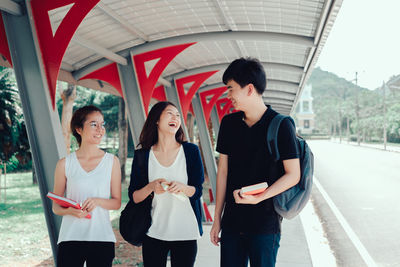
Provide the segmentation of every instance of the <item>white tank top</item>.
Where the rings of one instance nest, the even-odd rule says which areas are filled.
[[[81,166],[74,152],[67,156],[65,161],[66,189],[66,197],[76,201],[81,204],[88,198],[93,197],[109,199],[111,187],[111,175],[114,158],[114,155],[106,153],[96,168],[87,173]],[[91,219],[79,218],[69,215],[63,216],[58,241],[58,243],[65,241],[89,241],[116,242],[115,236],[110,221],[109,211],[100,207],[96,207],[91,213]]]
[[[153,238],[166,241],[193,240],[200,238],[198,226],[196,218],[188,197],[184,197],[183,201],[175,196],[168,192],[160,194],[154,194],[151,213],[152,219],[152,224],[148,231],[147,235]],[[159,163],[152,150],[150,150],[148,171],[149,177],[149,182],[153,181],[160,178],[164,178],[168,181],[177,181],[187,185],[188,180],[185,156],[182,145],[175,160],[170,166],[165,167]]]

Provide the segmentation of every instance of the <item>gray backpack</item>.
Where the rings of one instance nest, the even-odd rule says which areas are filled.
[[[314,157],[312,152],[306,142],[302,137],[296,136],[298,148],[300,153],[300,161],[301,175],[299,183],[278,195],[273,198],[274,208],[276,212],[284,218],[291,219],[300,213],[310,198],[312,188],[314,167]],[[267,131],[267,144],[269,153],[272,155],[273,160],[270,166],[270,175],[276,179],[280,178],[284,173],[282,161],[279,161],[280,157],[280,154],[278,150],[278,135],[279,127],[282,121],[287,118],[292,122],[293,126],[295,126],[293,119],[289,116],[285,116],[281,114],[277,114],[272,120]]]

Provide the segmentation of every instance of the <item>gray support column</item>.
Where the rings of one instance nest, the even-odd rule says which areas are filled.
[[[187,128],[185,124],[185,121],[183,116],[182,109],[178,94],[177,90],[176,89],[175,82],[174,80],[171,84],[171,87],[165,87],[166,94],[167,98],[167,100],[175,104],[177,107],[181,115],[182,121],[182,127],[186,138],[189,140],[189,137]]]
[[[131,133],[132,133],[133,141],[135,147],[138,143],[139,139],[146,117],[140,91],[137,81],[131,56],[129,56],[127,60],[128,61],[128,65],[122,65],[118,64],[118,70],[120,78],[124,98],[128,112],[128,116]]]
[[[193,97],[192,103],[194,111],[196,118],[197,126],[199,131],[199,135],[203,153],[204,159],[205,164],[207,169],[213,193],[216,194],[216,176],[217,168],[215,160],[214,153],[211,141],[209,135],[200,99],[197,92],[194,98]]]
[[[44,71],[41,67],[40,55],[37,52],[34,41],[28,14],[24,2],[20,2],[23,11],[21,16],[13,15],[3,12],[4,23],[12,60],[22,104],[24,117],[35,169],[38,180],[46,221],[54,258],[56,261],[56,252],[58,235],[61,222],[61,217],[55,215],[52,211],[52,203],[46,196],[48,192],[53,190],[54,180],[54,172],[57,161],[66,155],[65,147],[59,118],[57,109],[53,110],[47,84],[43,75]]]
[[[218,115],[216,106],[214,105],[211,112],[211,118],[213,129],[214,129],[215,137],[218,138],[219,131],[220,127],[220,123]]]

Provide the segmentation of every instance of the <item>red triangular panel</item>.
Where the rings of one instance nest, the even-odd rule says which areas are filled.
[[[164,86],[162,85],[159,86],[155,88],[153,93],[152,98],[157,99],[159,101],[167,101],[165,90]]]
[[[121,85],[118,71],[116,63],[112,63],[110,64],[105,66],[93,72],[88,74],[78,80],[90,79],[94,79],[101,80],[107,82],[113,86],[119,93],[123,98],[122,88]]]
[[[202,104],[204,116],[205,116],[206,123],[208,124],[209,119],[211,114],[211,111],[213,107],[217,101],[220,96],[227,90],[226,86],[222,86],[224,87],[221,87],[213,89],[203,92],[200,93],[200,99]],[[207,97],[211,96],[212,94],[213,96],[210,101],[207,102]]]
[[[10,52],[5,31],[3,20],[1,12],[0,13],[0,54],[2,54],[12,66],[12,64]]]
[[[232,105],[232,101],[227,98],[223,98],[218,100],[217,101],[216,105],[219,118],[220,122],[224,116],[229,110]]]
[[[191,101],[194,95],[201,85],[201,84],[211,76],[218,71],[208,71],[210,72],[206,72],[188,76],[186,77],[181,78],[175,81],[177,92],[178,90],[178,96],[179,96],[182,109],[183,116],[186,124],[187,116],[187,115],[191,102]],[[184,85],[188,83],[193,83],[186,94],[185,92]]]
[[[37,35],[40,48],[46,76],[50,93],[52,104],[54,110],[55,104],[55,100],[56,84],[62,59],[70,41],[76,30],[85,17],[90,11],[100,0],[33,0],[30,2]],[[48,11],[71,4],[74,4],[62,21],[57,30],[54,36],[52,30]]]
[[[144,109],[147,115],[150,100],[153,94],[154,88],[158,80],[162,73],[171,61],[181,52],[188,47],[195,43],[187,43],[189,44],[184,44],[167,47],[147,52],[133,56],[133,60],[139,86],[142,98]],[[148,76],[146,73],[145,62],[153,60],[159,58],[160,58]]]

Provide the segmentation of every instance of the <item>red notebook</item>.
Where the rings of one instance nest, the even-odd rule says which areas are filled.
[[[79,203],[66,197],[60,196],[51,192],[48,192],[47,197],[48,197],[58,204],[63,207],[72,207],[76,209],[81,209],[81,207]],[[89,219],[91,218],[91,215],[89,214],[85,217]]]
[[[240,192],[240,193],[246,195],[253,195],[261,193],[267,189],[268,185],[266,182],[261,182],[263,183],[260,183],[244,187],[243,186]]]

